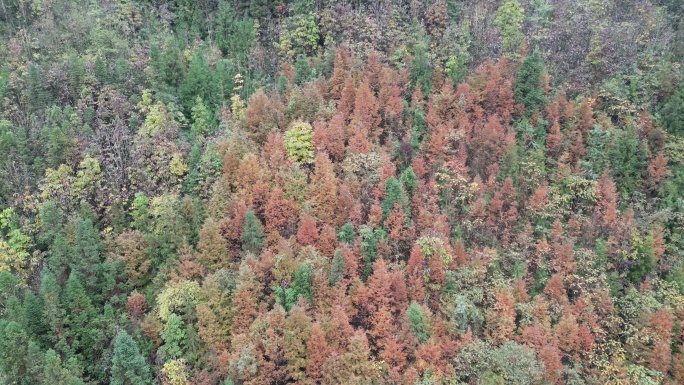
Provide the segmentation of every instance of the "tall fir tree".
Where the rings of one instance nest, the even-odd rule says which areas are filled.
[[[434,70],[432,60],[430,56],[430,44],[428,39],[422,26],[415,26],[415,43],[413,47],[411,69],[410,75],[411,85],[412,88],[419,87],[423,95],[429,95],[432,87],[432,75]]]
[[[663,121],[663,125],[669,133],[680,136],[680,135],[684,134],[684,82],[681,82],[678,88],[675,92],[665,104],[662,110]]]
[[[243,233],[241,237],[242,246],[242,250],[248,252],[258,255],[264,245],[264,239],[265,239],[261,223],[255,214],[253,210],[249,210],[245,216],[243,229]]]
[[[133,339],[125,330],[120,330],[114,342],[114,350],[111,367],[111,373],[110,384],[115,385],[143,385],[152,383],[152,376],[149,367],[140,352],[136,343]]]
[[[43,379],[45,384],[49,383],[56,385],[83,385],[86,383],[80,378],[81,370],[76,361],[73,357],[67,360],[67,362],[63,363],[59,355],[54,350],[50,349],[43,355]]]
[[[528,55],[523,62],[516,76],[515,95],[515,100],[524,106],[528,117],[537,111],[542,111],[545,102],[544,91],[542,81],[542,77],[544,73],[544,65],[540,53],[535,50],[532,54]]]

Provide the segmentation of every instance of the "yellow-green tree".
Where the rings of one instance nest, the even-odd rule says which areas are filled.
[[[515,57],[520,46],[524,38],[522,31],[522,24],[525,17],[523,8],[518,0],[507,0],[497,9],[497,15],[495,22],[500,31],[502,38],[502,45],[504,53],[509,56]]]
[[[10,271],[23,276],[26,272],[26,267],[29,257],[30,238],[21,232],[18,222],[17,216],[14,210],[10,208],[0,212],[0,271]]]
[[[298,162],[307,164],[312,162],[314,156],[313,135],[313,130],[310,124],[303,122],[296,122],[285,134],[285,145],[290,159]]]

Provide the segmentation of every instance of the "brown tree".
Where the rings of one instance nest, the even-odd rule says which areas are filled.
[[[337,189],[338,191],[337,181],[332,165],[326,153],[319,153],[314,160],[315,172],[311,182],[311,190],[310,194],[313,206],[313,212],[322,224],[332,224],[335,217],[335,211],[337,207]]]
[[[506,290],[499,290],[496,296],[496,302],[492,309],[489,310],[486,315],[486,333],[488,340],[497,345],[504,343],[512,338],[516,326],[515,321],[515,312],[513,296]]]
[[[227,244],[220,232],[219,224],[209,217],[205,222],[199,233],[198,248],[200,251],[199,261],[210,273],[224,267],[227,267],[232,260],[228,250]]]
[[[307,343],[307,360],[306,373],[309,379],[315,383],[319,383],[323,376],[323,366],[330,354],[330,350],[324,332],[319,323],[315,323],[311,329],[310,337]]]
[[[300,244],[304,246],[314,246],[319,236],[315,218],[307,213],[302,219],[299,229],[297,233],[297,239]]]
[[[269,239],[273,239],[273,235],[278,234],[283,237],[288,238],[296,234],[300,214],[298,205],[293,200],[285,198],[283,191],[279,188],[275,188],[271,193],[270,198],[266,204],[264,209],[265,225],[265,230],[269,235]]]

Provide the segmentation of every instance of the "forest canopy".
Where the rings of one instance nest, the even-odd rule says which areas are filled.
[[[684,384],[684,3],[678,0],[281,0],[0,0],[0,384],[235,385],[283,384],[516,385]]]

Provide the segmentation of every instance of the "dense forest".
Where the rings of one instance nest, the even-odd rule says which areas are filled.
[[[0,384],[27,385],[187,385],[337,384],[456,385],[684,384],[684,1],[673,0],[0,0]]]

